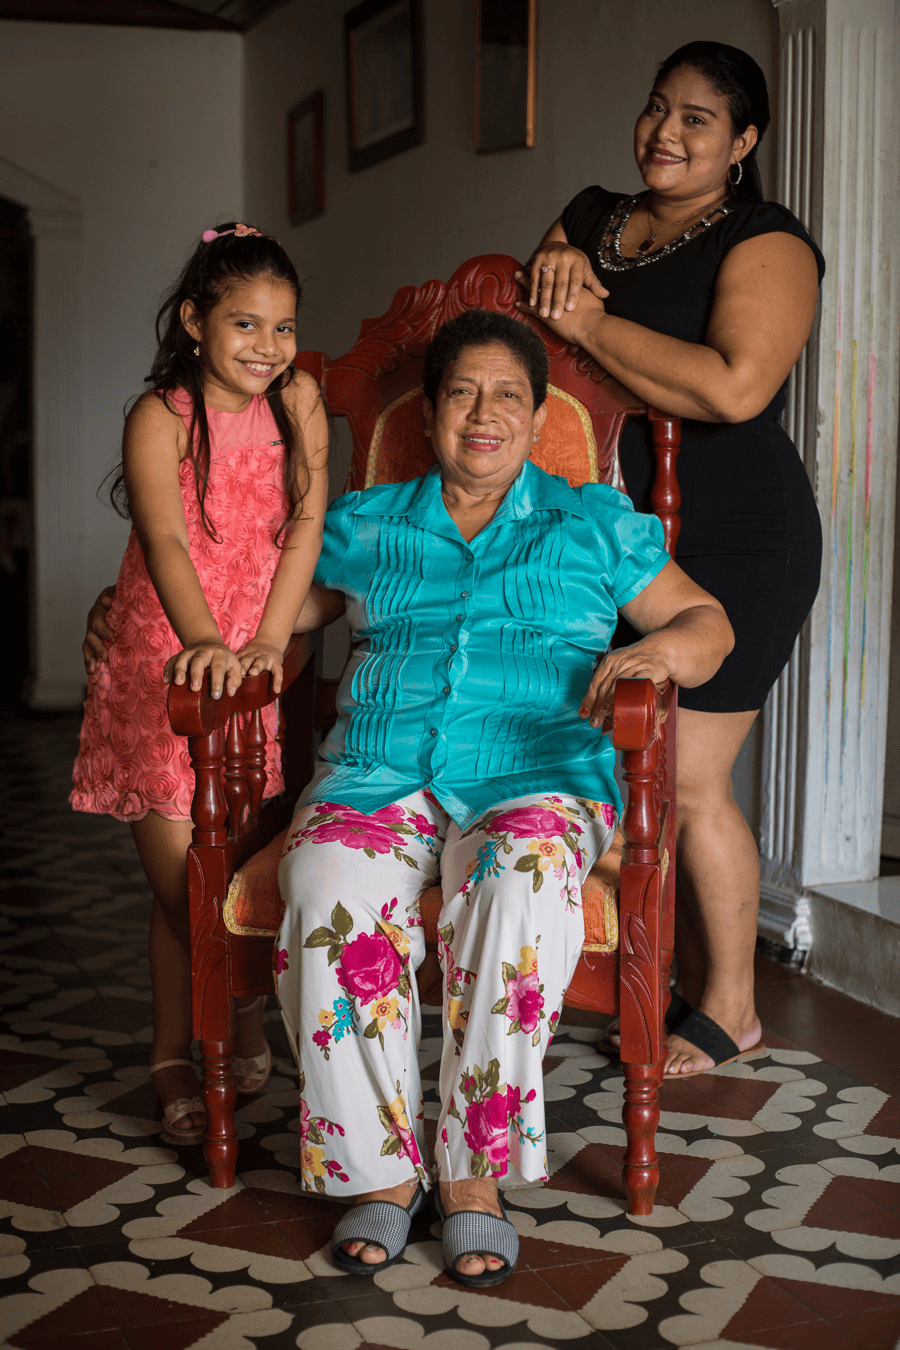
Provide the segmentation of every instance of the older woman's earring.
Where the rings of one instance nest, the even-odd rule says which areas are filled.
[[[201,349],[199,343],[194,346],[193,353],[194,357],[199,357],[201,353]]]
[[[727,178],[730,185],[735,188],[741,183],[743,170],[741,161],[737,161],[729,167]],[[737,178],[732,178],[731,170],[736,167],[737,169]]]
[[[538,434],[539,435],[535,435],[533,439],[533,443],[538,444],[540,443],[541,439],[540,435]]]

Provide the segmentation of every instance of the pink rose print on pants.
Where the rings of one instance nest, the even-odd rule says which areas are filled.
[[[477,1065],[463,1072],[459,1081],[459,1089],[467,1103],[464,1126],[464,1138],[472,1154],[472,1175],[476,1177],[489,1175],[502,1177],[508,1171],[509,1131],[514,1129],[519,1138],[536,1146],[543,1135],[524,1128],[524,1121],[519,1113],[523,1099],[520,1087],[499,1084],[499,1060],[491,1059],[485,1072]],[[448,1113],[463,1123],[453,1098]],[[537,1092],[532,1088],[524,1097],[525,1102],[534,1101]]]
[[[410,945],[406,934],[385,919],[378,921],[378,931],[371,934],[361,934],[351,940],[353,921],[351,915],[339,902],[331,913],[332,928],[321,926],[310,933],[303,944],[305,948],[327,948],[328,965],[337,965],[337,981],[348,996],[333,1000],[331,1008],[321,1008],[318,1019],[321,1027],[311,1035],[313,1042],[329,1060],[332,1046],[350,1034],[360,1034],[360,1005],[369,1005],[370,1020],[361,1033],[368,1039],[377,1038],[383,1050],[385,1028],[406,1034],[409,1016],[400,1006],[400,998],[407,1009],[410,986],[408,968]],[[398,997],[385,1002],[387,996],[395,992]]]
[[[502,1175],[507,1172],[509,1116],[506,1091],[497,1091],[486,1100],[473,1102],[469,1107],[466,1114],[467,1129],[464,1133],[464,1137],[473,1154],[484,1156],[492,1172]]]
[[[507,1008],[506,1014],[512,1023],[510,1034],[518,1028],[528,1034],[534,1031],[542,1014],[541,1010],[544,1002],[541,992],[543,986],[538,984],[538,974],[522,975],[514,971],[506,983]]]
[[[506,1016],[510,1023],[507,1034],[512,1035],[519,1031],[531,1036],[533,1046],[540,1044],[539,1022],[545,1019],[543,991],[544,985],[539,982],[536,950],[528,945],[520,950],[520,960],[517,966],[504,961],[501,966],[505,993],[491,1009],[492,1013]]]
[[[407,837],[423,838],[419,825],[425,819],[414,813],[407,813],[398,804],[391,804],[369,815],[349,806],[326,802],[315,804],[307,824],[292,835],[284,850],[284,855],[304,843],[325,844],[337,844],[363,852],[372,859],[392,852],[398,861],[404,861],[412,868],[419,869],[416,860],[401,847]]]
[[[402,968],[401,961],[394,946],[386,935],[380,933],[371,935],[363,934],[343,947],[337,972],[338,981],[351,997],[367,1003],[382,998],[397,988]]]
[[[516,838],[526,838],[537,835],[563,835],[570,829],[572,822],[564,815],[537,805],[517,808],[492,818],[489,825],[490,833],[507,833]],[[579,834],[581,829],[576,827]]]

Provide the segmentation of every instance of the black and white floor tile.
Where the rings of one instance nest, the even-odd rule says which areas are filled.
[[[147,1066],[151,1011],[145,944],[149,897],[127,828],[108,819],[74,815],[65,801],[78,719],[61,716],[0,721],[5,852],[0,869],[0,1337],[12,1350],[283,1350],[522,1350],[564,1345],[577,1350],[895,1350],[900,1342],[900,1072],[895,1073],[898,1023],[858,1010],[860,1037],[894,1035],[875,1072],[852,1072],[843,1025],[832,1061],[824,1028],[797,1040],[795,1008],[827,997],[803,977],[760,961],[760,993],[769,1052],[766,1058],[664,1088],[658,1141],[663,1177],[652,1218],[628,1217],[622,1189],[621,1077],[617,1063],[596,1052],[596,1029],[565,1021],[545,1064],[550,1180],[506,1195],[521,1242],[520,1266],[510,1281],[483,1293],[462,1288],[443,1273],[437,1222],[428,1209],[416,1221],[404,1261],[370,1280],[342,1274],[329,1259],[329,1234],[342,1206],[305,1195],[298,1186],[297,1089],[277,1013],[266,1023],[278,1063],[264,1094],[239,1106],[240,1175],[232,1192],[209,1188],[200,1147],[175,1149],[164,1145]],[[437,1026],[429,1019],[422,1050],[424,1061],[435,1060]]]

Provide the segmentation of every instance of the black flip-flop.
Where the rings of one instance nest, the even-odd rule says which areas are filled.
[[[412,1219],[424,1205],[427,1197],[419,1184],[408,1207],[393,1202],[382,1200],[368,1201],[350,1208],[337,1224],[332,1235],[332,1255],[337,1265],[350,1274],[373,1276],[389,1267],[402,1257],[408,1238]],[[383,1262],[367,1263],[345,1251],[345,1245],[356,1241],[381,1247],[385,1252],[386,1258]]]
[[[667,1032],[680,1031],[680,1026],[694,1010],[674,989],[671,993],[670,1002],[665,1015],[665,1028]],[[598,1044],[598,1050],[602,1053],[618,1058],[620,1051],[620,1045],[612,1043],[611,1036],[619,1034],[620,1018],[615,1018],[605,1029],[603,1038]]]
[[[699,1010],[692,1010],[677,1028],[677,1034],[713,1061],[713,1067],[720,1067],[733,1062],[742,1062],[765,1055],[767,1051],[762,1041],[743,1051],[718,1023]],[[684,1072],[669,1073],[664,1075],[666,1080],[686,1079],[712,1071],[708,1068]]]
[[[484,1288],[500,1284],[513,1274],[519,1252],[519,1239],[498,1193],[497,1199],[503,1218],[481,1211],[465,1210],[446,1215],[440,1202],[439,1191],[435,1189],[436,1210],[442,1221],[442,1246],[446,1273],[457,1282],[470,1288]],[[498,1271],[487,1270],[477,1275],[465,1275],[456,1269],[457,1262],[468,1256],[491,1256],[506,1263]]]

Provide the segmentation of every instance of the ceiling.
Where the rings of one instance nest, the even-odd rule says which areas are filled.
[[[0,19],[130,26],[141,26],[228,31],[246,31],[286,0],[0,0]]]

